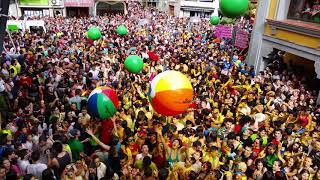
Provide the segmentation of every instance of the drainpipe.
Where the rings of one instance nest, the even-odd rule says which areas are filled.
[[[3,49],[3,45],[4,37],[6,33],[5,34],[6,26],[8,17],[9,5],[9,1],[11,0],[1,0],[2,2],[0,8],[1,8],[0,11],[0,53],[2,54]]]

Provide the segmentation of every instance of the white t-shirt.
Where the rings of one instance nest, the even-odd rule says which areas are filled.
[[[3,92],[5,89],[5,85],[4,87],[5,82],[2,80],[0,80],[0,92]]]
[[[99,79],[98,74],[99,76],[99,71],[97,70],[91,70],[88,72],[91,72],[93,76],[92,76],[94,80],[98,80]]]
[[[106,170],[107,168],[105,164],[101,162],[99,167],[97,167],[97,174],[98,180],[99,180],[105,176]]]
[[[22,144],[23,148],[27,149],[31,151],[32,151],[33,147],[33,142],[31,141],[32,142],[26,141],[26,143]]]
[[[29,174],[30,174],[34,175],[37,179],[42,179],[42,173],[46,168],[47,170],[47,166],[46,164],[38,163],[36,164],[31,164],[27,166],[27,170],[26,173]]]
[[[27,166],[30,165],[29,161],[25,160],[21,160],[19,159],[18,161],[18,165],[21,171],[21,174],[24,175],[26,174]]]

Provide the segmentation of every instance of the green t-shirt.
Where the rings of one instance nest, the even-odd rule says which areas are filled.
[[[79,161],[80,153],[84,151],[84,147],[80,140],[76,139],[71,139],[70,141],[69,139],[68,145],[70,146],[72,154],[72,158],[73,162],[77,161],[78,159]]]
[[[141,159],[142,160],[137,160],[135,164],[135,168],[136,167],[140,169],[143,169],[143,160]],[[153,162],[152,161],[149,167],[154,171],[157,171],[157,167],[155,163]]]
[[[273,154],[274,155],[267,155],[266,158],[267,165],[268,167],[272,167],[274,162],[274,161],[278,159],[277,155]]]

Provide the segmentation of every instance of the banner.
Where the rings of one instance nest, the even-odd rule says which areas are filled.
[[[221,25],[217,25],[215,29],[215,36],[221,38],[232,38],[232,28],[231,26]]]
[[[94,0],[65,0],[64,4],[66,8],[67,7],[93,7],[94,5]]]
[[[247,48],[248,46],[248,40],[249,42],[248,36],[248,32],[244,30],[238,30],[236,34],[235,46],[241,48]]]
[[[49,0],[20,0],[19,3],[20,1],[20,5],[35,6],[48,6],[49,4]]]

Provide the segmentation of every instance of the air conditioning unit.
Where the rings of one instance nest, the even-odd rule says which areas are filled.
[[[54,6],[61,6],[62,4],[62,0],[49,0],[49,5]]]

